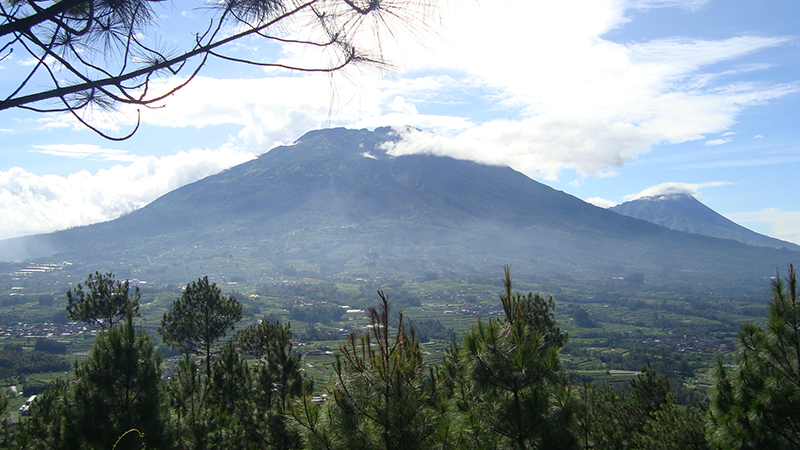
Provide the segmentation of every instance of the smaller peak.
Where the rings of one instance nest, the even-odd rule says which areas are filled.
[[[657,195],[641,197],[635,200],[648,201],[684,201],[689,200],[698,201],[692,194],[686,193],[666,193]]]

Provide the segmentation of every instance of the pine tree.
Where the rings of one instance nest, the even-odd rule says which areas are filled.
[[[144,444],[148,448],[168,448],[169,441],[165,427],[165,416],[162,412],[161,358],[149,337],[144,331],[135,329],[129,309],[124,325],[113,328],[97,337],[87,359],[75,366],[70,394],[72,422],[67,433],[74,433],[81,448],[94,449],[109,449],[115,446],[119,450],[139,448]],[[138,431],[133,433],[127,433],[132,430]]]
[[[606,385],[596,386],[590,383],[583,383],[578,396],[581,402],[579,417],[579,436],[584,448],[602,450],[649,449],[676,450],[704,450],[709,447],[705,437],[705,424],[701,410],[693,407],[678,407],[672,394],[669,379],[665,376],[659,376],[648,363],[639,375],[630,382],[631,391],[626,395]]]
[[[288,413],[293,399],[301,396],[304,391],[312,392],[314,386],[303,379],[301,372],[301,354],[293,352],[291,327],[289,323],[282,324],[278,321],[263,320],[259,323],[252,325],[237,333],[234,339],[245,353],[255,356],[260,360],[251,372],[253,388],[251,399],[253,401],[252,424],[248,427],[254,440],[275,449],[293,449],[302,447],[301,436],[288,424]]]
[[[734,368],[726,368],[721,361],[717,364],[715,384],[710,393],[711,401],[709,413],[710,426],[708,432],[709,439],[715,447],[748,449],[765,448],[800,448],[800,307],[798,303],[796,269],[790,264],[788,277],[783,281],[778,273],[772,284],[772,299],[768,307],[767,323],[765,328],[752,324],[743,325],[738,333],[739,360]]]
[[[186,355],[179,362],[175,374],[171,376],[167,384],[167,390],[170,408],[177,432],[176,440],[179,448],[199,450],[208,448],[208,437],[212,427],[212,416],[206,407],[208,391],[206,379],[202,376],[195,362]]]
[[[368,332],[360,336],[354,334],[349,336],[336,354],[334,382],[329,388],[329,403],[326,418],[330,421],[323,426],[305,418],[322,416],[306,403],[304,405],[307,411],[295,412],[294,416],[310,435],[308,439],[313,446],[322,448],[408,450],[435,448],[434,436],[439,420],[431,406],[431,396],[427,388],[428,374],[413,327],[405,324],[400,312],[397,329],[392,338],[389,321],[390,305],[386,296],[379,290],[381,301],[380,307],[370,309],[371,324]]]
[[[487,435],[487,430],[500,436],[512,448],[520,450],[531,448],[574,448],[578,444],[574,434],[574,407],[569,388],[562,375],[559,353],[568,336],[556,326],[553,310],[553,299],[545,300],[537,294],[513,294],[509,268],[505,267],[505,292],[501,297],[506,320],[489,320],[488,324],[480,319],[464,339],[472,388],[469,411],[484,419],[474,425],[487,429],[474,431]]]
[[[242,305],[232,296],[223,297],[215,283],[210,283],[207,276],[187,285],[182,294],[173,304],[170,311],[164,314],[158,330],[166,344],[178,347],[185,353],[196,353],[204,355],[206,362],[206,373],[211,374],[211,356],[219,340],[227,334],[242,317]]]
[[[74,417],[71,410],[69,385],[64,381],[57,380],[42,393],[31,406],[29,419],[24,422],[21,434],[21,447],[26,449],[39,450],[57,450],[75,448],[80,447],[74,432]]]
[[[102,274],[96,272],[87,277],[86,281],[78,284],[75,288],[67,292],[67,312],[69,318],[89,324],[99,326],[104,330],[112,327],[125,318],[128,312],[134,316],[138,314],[140,295],[138,287],[134,287],[132,294],[130,290],[129,280],[122,282],[116,280],[113,273]]]

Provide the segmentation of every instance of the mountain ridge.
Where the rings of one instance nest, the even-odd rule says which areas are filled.
[[[29,257],[81,260],[82,270],[113,270],[129,277],[140,273],[169,282],[195,277],[198,273],[268,279],[289,265],[317,277],[345,277],[368,273],[410,276],[435,271],[469,274],[493,274],[506,262],[525,272],[553,275],[561,273],[599,278],[639,271],[660,279],[699,279],[719,277],[767,278],[777,266],[784,266],[800,253],[783,250],[754,248],[730,241],[683,233],[599,208],[536,181],[513,169],[430,155],[391,156],[385,151],[385,143],[399,138],[389,127],[372,130],[331,129],[311,131],[291,145],[277,147],[253,160],[169,192],[148,205],[112,221],[48,234],[0,241],[0,254],[6,257],[27,249]]]
[[[800,251],[800,246],[754,232],[726,218],[702,203],[691,194],[677,194],[673,193],[657,196],[644,197],[613,206],[611,210],[627,216],[643,220],[675,230],[704,235],[724,239],[731,239],[750,245],[778,248],[784,248],[795,251]]]

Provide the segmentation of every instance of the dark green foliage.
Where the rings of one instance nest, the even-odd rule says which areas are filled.
[[[138,314],[140,295],[138,287],[134,287],[133,293],[131,294],[128,280],[121,282],[115,279],[113,273],[102,274],[97,272],[89,275],[84,283],[80,283],[73,289],[67,292],[67,312],[70,319],[84,322],[90,325],[98,326],[105,330],[112,327],[124,318],[129,311],[134,316]]]
[[[245,437],[248,435],[252,406],[248,396],[251,391],[251,384],[250,371],[246,362],[236,351],[233,343],[229,342],[222,349],[218,359],[214,361],[211,374],[207,379],[208,386],[205,401],[205,406],[211,419],[208,433],[203,444],[209,448],[248,448],[247,442],[252,442]]]
[[[304,283],[292,284],[284,283],[259,285],[257,292],[259,296],[274,297],[287,300],[302,298],[309,301],[316,302],[340,303],[351,300],[351,297],[340,291],[333,283],[327,282],[314,283],[316,284]]]
[[[224,345],[208,376],[204,376],[187,354],[179,363],[177,371],[168,384],[169,399],[176,425],[180,447],[190,449],[245,448],[296,449],[302,447],[300,435],[287,424],[287,410],[292,398],[300,395],[303,386],[300,370],[300,355],[292,355],[291,332],[288,324],[282,325],[278,322],[264,321],[238,332],[233,340]],[[249,354],[261,358],[254,368],[237,351],[239,345]]]
[[[425,343],[433,339],[445,341],[452,340],[455,336],[454,329],[445,327],[440,320],[434,319],[424,319],[413,321],[414,326],[420,342]]]
[[[702,410],[692,407],[681,408],[675,405],[668,378],[659,375],[648,365],[642,369],[642,373],[631,381],[629,394],[625,395],[606,386],[597,386],[585,382],[579,389],[578,396],[581,406],[577,415],[578,420],[579,438],[584,448],[608,450],[640,449],[644,450],[655,449],[673,450],[692,449],[702,450],[708,448],[704,433],[705,427]]]
[[[304,429],[313,448],[418,449],[435,448],[434,434],[442,419],[433,407],[430,392],[425,388],[428,379],[421,351],[412,326],[407,330],[400,313],[399,325],[393,338],[389,328],[389,304],[387,298],[379,291],[382,302],[379,308],[370,308],[371,325],[369,331],[361,336],[349,335],[336,357],[334,383],[328,388],[331,399],[326,412],[327,423],[316,422],[322,417],[317,409],[306,400],[301,411],[292,414]]]
[[[552,299],[547,301],[538,295],[512,294],[510,271],[505,267],[505,294],[500,296],[506,316],[504,321],[491,320],[487,323],[480,320],[465,337],[466,364],[472,391],[462,407],[468,415],[477,410],[480,420],[468,419],[473,426],[487,427],[479,433],[488,434],[487,430],[500,437],[499,445],[521,450],[531,448],[576,448],[577,441],[573,434],[572,416],[574,405],[561,371],[559,351],[568,337],[556,325],[552,310],[554,306]]]
[[[340,321],[346,310],[338,305],[324,304],[306,305],[289,308],[289,315],[292,320],[315,324],[316,323],[327,325],[335,321]]]
[[[7,415],[9,399],[4,394],[0,394],[0,448],[10,449],[15,447],[17,437],[15,432]]]
[[[279,411],[285,411],[288,406],[287,402],[290,398],[300,396],[303,385],[303,380],[300,373],[301,365],[301,357],[299,353],[292,353],[292,340],[291,323],[282,324],[278,321],[263,320],[259,323],[248,327],[237,333],[234,339],[245,353],[253,355],[260,360],[255,371],[255,381],[260,389],[256,391],[257,402],[271,407],[274,403]]]
[[[0,378],[5,378],[15,376],[37,373],[48,372],[62,372],[70,369],[70,365],[63,357],[40,351],[24,351],[20,344],[13,345],[7,344],[0,347]]]
[[[587,311],[581,307],[578,307],[573,310],[572,315],[574,321],[578,326],[588,328],[594,328],[598,326],[595,323],[590,317]]]
[[[69,387],[67,383],[59,380],[52,385],[31,404],[29,420],[24,422],[20,438],[21,448],[40,450],[58,450],[78,446],[75,434],[68,429],[74,422],[70,415],[71,410]],[[69,432],[69,437],[65,435]]]
[[[38,296],[38,301],[40,306],[51,306],[54,304],[55,298],[53,295],[47,294],[43,294]]]
[[[309,323],[298,337],[302,341],[339,341],[342,337],[342,333],[334,330],[324,330],[318,327],[313,324]]]
[[[124,323],[98,335],[87,359],[75,365],[72,382],[68,385],[59,381],[32,403],[30,419],[25,423],[21,437],[25,448],[48,449],[110,449],[116,445],[116,449],[170,448],[172,441],[167,433],[168,417],[162,413],[163,401],[160,365],[162,361],[145,331],[135,329],[130,311]]]
[[[0,303],[3,306],[11,306],[24,304],[32,300],[29,296],[23,295],[6,295],[1,297],[0,298]]]
[[[709,438],[717,448],[800,448],[800,306],[798,302],[796,269],[790,265],[788,276],[784,282],[778,273],[772,284],[772,299],[768,308],[767,324],[765,328],[751,324],[741,326],[738,337],[740,357],[735,367],[729,368],[723,365],[721,361],[717,365],[715,385],[711,391]]]
[[[62,354],[66,352],[66,343],[56,341],[52,339],[44,338],[37,338],[34,349],[38,351],[54,354]]]
[[[146,332],[136,330],[129,315],[126,323],[98,336],[88,358],[75,367],[71,393],[73,406],[73,427],[68,431],[74,433],[82,448],[110,449],[116,444],[116,449],[139,448],[143,445],[150,448],[165,448],[168,441],[165,430],[166,418],[162,413],[161,358]],[[133,428],[144,434],[141,439],[137,433],[128,434],[121,442],[116,441],[125,433]]]
[[[242,319],[242,305],[232,296],[223,297],[215,283],[209,283],[207,275],[187,285],[181,296],[173,304],[171,310],[164,314],[158,331],[167,345],[179,347],[183,352],[203,354],[206,360],[206,371],[210,374],[212,352],[218,341],[234,328],[235,323]]]
[[[631,383],[628,390],[586,383],[574,385],[561,366],[560,353],[568,338],[555,321],[553,300],[534,294],[513,293],[510,274],[506,267],[502,303],[504,318],[478,321],[460,342],[439,320],[416,320],[428,333],[452,337],[440,365],[426,364],[412,322],[390,318],[388,298],[379,290],[382,305],[369,311],[371,322],[366,335],[350,334],[336,356],[334,374],[322,397],[313,395],[313,386],[303,378],[301,355],[293,349],[291,326],[272,316],[242,330],[223,346],[212,340],[221,350],[214,361],[200,344],[183,344],[182,350],[194,349],[214,365],[203,371],[187,353],[164,386],[158,379],[158,360],[145,333],[133,330],[130,313],[127,322],[99,335],[87,361],[77,365],[71,384],[58,383],[37,400],[18,432],[11,433],[16,443],[5,445],[0,435],[0,448],[112,448],[114,439],[123,437],[117,448],[137,448],[142,443],[154,448],[211,449],[222,448],[241,449],[536,449],[705,450],[711,439],[717,448],[796,448],[791,433],[798,418],[800,387],[793,376],[800,368],[795,269],[791,267],[788,279],[775,281],[767,327],[745,326],[740,330],[741,361],[734,367],[719,365],[710,411],[677,403],[674,392],[697,391],[659,374],[663,367],[671,375],[691,372],[697,359],[688,353],[677,357],[675,347],[645,345],[631,346],[624,357],[615,352],[596,357],[613,368],[653,359]],[[234,303],[232,316],[237,312],[235,297],[222,298],[218,289],[205,278],[189,285],[162,322],[162,327],[196,327],[209,300],[197,300],[206,293]],[[54,356],[8,344],[0,350],[0,365],[32,355]],[[581,338],[602,339],[602,347],[618,347],[624,335],[597,330],[579,330]],[[152,386],[131,395],[139,405],[119,400],[144,385]],[[175,311],[199,313],[179,322]],[[572,301],[572,315],[577,323],[582,308]],[[50,341],[41,340],[36,345],[43,349]],[[207,308],[209,317],[220,309]],[[232,324],[222,327],[222,337]]]
[[[170,410],[173,416],[177,435],[176,439],[179,447],[187,449],[205,449],[212,426],[212,416],[206,407],[207,385],[206,380],[202,376],[195,363],[186,355],[180,362],[174,375],[170,377],[167,388]]]

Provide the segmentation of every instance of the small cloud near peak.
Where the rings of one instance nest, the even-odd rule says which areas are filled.
[[[666,182],[645,189],[638,193],[623,197],[628,201],[644,198],[650,198],[674,195],[690,195],[696,198],[699,194],[699,190],[706,187],[712,187],[732,184],[728,182],[686,183],[674,182]]]
[[[585,200],[586,202],[598,207],[606,209],[610,208],[617,205],[618,203],[611,200],[606,199],[598,197],[593,197]]]

